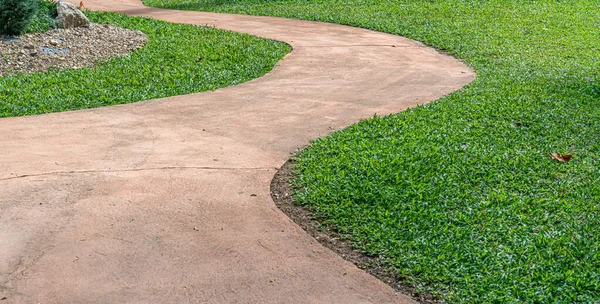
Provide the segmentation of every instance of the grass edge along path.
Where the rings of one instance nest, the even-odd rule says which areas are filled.
[[[346,24],[401,35],[421,41],[464,60],[476,69],[478,77],[471,85],[433,103],[386,117],[374,117],[314,142],[297,156],[296,200],[309,208],[366,254],[378,257],[407,284],[449,302],[541,302],[596,302],[600,300],[600,140],[600,38],[597,21],[600,17],[600,4],[593,1],[487,1],[329,0],[307,1],[298,0],[276,1],[240,0],[228,2],[217,1],[145,0],[146,4],[157,7],[286,17]],[[572,161],[563,163],[553,160],[549,153],[573,154]]]
[[[146,33],[149,37],[145,46],[127,56],[99,61],[93,66],[75,70],[71,69],[57,70],[41,73],[12,75],[0,77],[0,117],[7,117],[57,112],[106,106],[199,92],[231,86],[257,78],[267,73],[290,51],[290,47],[284,43],[233,32],[206,27],[171,23],[140,17],[130,17],[119,14],[87,11],[86,13],[92,22],[112,24]]]

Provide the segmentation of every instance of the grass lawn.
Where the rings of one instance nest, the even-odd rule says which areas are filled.
[[[419,291],[432,293],[447,302],[480,303],[534,302],[543,303],[570,302],[600,302],[600,2],[593,0],[553,1],[379,0],[295,0],[275,1],[253,0],[145,0],[146,4],[158,7],[279,16],[348,24],[401,35],[416,39],[464,60],[477,70],[478,78],[469,86],[431,104],[386,117],[374,117],[314,142],[298,155],[295,199],[315,212],[367,254],[381,257],[384,264]],[[573,154],[571,162],[562,163],[552,160],[549,154],[554,152]]]
[[[126,57],[104,60],[95,66],[76,70],[62,70],[33,74],[25,74],[0,77],[0,117],[5,117],[55,112],[120,104],[216,89],[233,85],[259,77],[270,71],[274,66],[290,49],[287,44],[251,36],[203,27],[176,24],[110,13],[86,12],[91,21],[99,23],[108,23],[146,33],[150,38],[143,48]],[[28,27],[28,32],[41,31],[48,28],[48,23],[37,19]]]

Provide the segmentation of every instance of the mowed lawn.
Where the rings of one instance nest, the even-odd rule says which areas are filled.
[[[127,16],[119,14],[94,12],[85,12],[92,22],[114,25],[143,32],[148,35],[148,40],[143,48],[123,57],[98,60],[95,65],[79,69],[55,69],[42,73],[7,75],[0,78],[0,118],[5,117],[39,114],[114,105],[217,89],[241,83],[261,76],[269,72],[282,57],[289,52],[290,48],[287,44],[257,37],[212,28],[164,22],[145,18]],[[28,29],[29,32],[42,32],[50,28],[47,15],[49,11],[55,10],[56,3],[40,0],[40,11]]]
[[[479,77],[469,86],[436,102],[386,117],[374,117],[314,142],[297,156],[295,199],[323,217],[323,223],[333,227],[367,254],[380,257],[384,264],[419,292],[432,293],[447,303],[495,303],[532,302],[541,303],[600,303],[600,1],[581,1],[353,0],[300,0],[278,1],[250,0],[145,0],[146,4],[158,7],[280,16],[353,25],[413,38],[460,58],[476,69]],[[572,154],[571,162],[561,162],[551,159],[550,153]]]

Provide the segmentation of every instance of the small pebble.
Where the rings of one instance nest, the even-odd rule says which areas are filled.
[[[103,25],[91,24],[88,28],[62,29],[55,29],[42,33],[26,34],[15,37],[0,37],[0,43],[2,50],[2,60],[0,60],[0,77],[6,75],[17,73],[32,73],[48,71],[50,67],[54,69],[74,69],[92,65],[97,59],[110,57],[125,56],[143,46],[147,39],[146,35],[139,32],[109,25]]]

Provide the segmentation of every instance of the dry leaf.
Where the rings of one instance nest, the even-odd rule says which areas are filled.
[[[551,153],[550,155],[553,159],[558,161],[561,162],[567,162],[571,160],[572,156],[571,154],[565,154]]]

